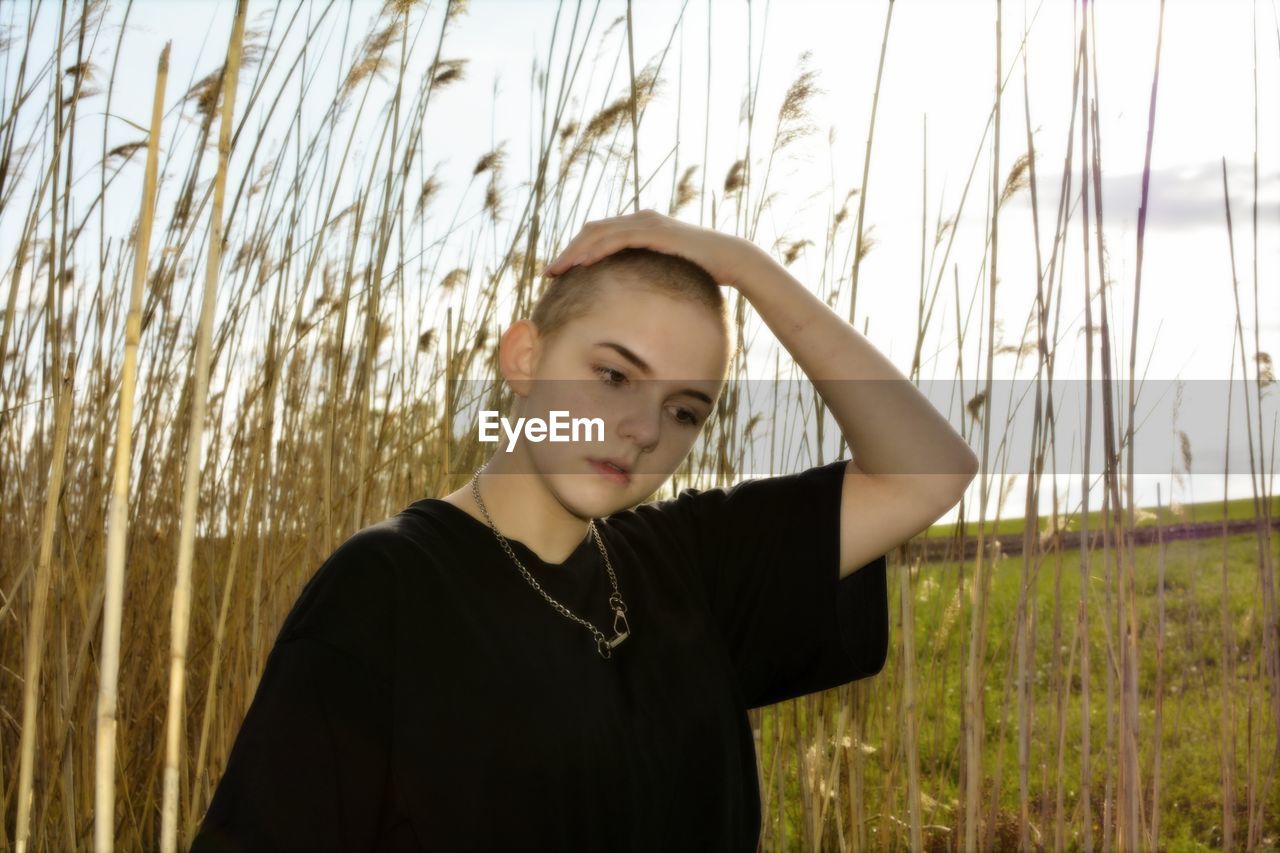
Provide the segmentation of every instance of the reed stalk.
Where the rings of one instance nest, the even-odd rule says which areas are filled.
[[[915,691],[915,655],[913,605],[913,593],[910,582],[911,568],[905,566],[898,569],[899,581],[899,598],[901,610],[902,682],[903,697],[902,702],[903,743],[907,770],[907,788],[906,792],[909,821],[909,849],[916,851],[923,850],[923,834],[920,807],[920,795],[919,762],[917,736],[917,713]]]
[[[475,395],[453,379],[497,375],[493,336],[537,298],[536,270],[585,220],[649,206],[751,237],[814,286],[832,309],[869,273],[867,251],[902,234],[873,226],[868,185],[888,176],[883,147],[894,58],[886,53],[893,3],[853,13],[883,34],[875,79],[834,80],[872,95],[860,172],[847,181],[848,150],[829,132],[830,181],[778,181],[784,156],[799,156],[820,69],[804,53],[787,95],[773,100],[764,72],[777,73],[775,3],[747,5],[748,33],[709,3],[706,32],[685,33],[684,4],[672,12],[669,41],[647,57],[639,5],[602,20],[591,4],[558,7],[530,75],[528,151],[500,138],[447,169],[437,143],[451,119],[441,91],[462,81],[469,60],[446,52],[466,4],[393,3],[370,10],[331,2],[282,5],[243,23],[235,109],[227,111],[228,57],[172,50],[169,75],[187,81],[159,124],[123,97],[122,79],[138,49],[132,5],[0,4],[0,221],[12,236],[0,281],[0,562],[0,705],[14,709],[0,738],[0,848],[15,847],[20,810],[26,849],[159,848],[172,776],[169,738],[177,732],[175,844],[189,844],[253,697],[276,629],[317,563],[357,527],[423,495],[440,494],[479,459],[477,442],[449,427],[463,411],[509,405],[499,381]],[[952,379],[963,433],[989,444],[978,505],[962,500],[955,526],[902,547],[889,589],[894,645],[882,676],[748,713],[762,812],[761,850],[1262,848],[1275,833],[1275,660],[1270,455],[1262,452],[1272,366],[1255,325],[1263,303],[1256,244],[1253,310],[1241,288],[1224,170],[1236,318],[1230,375],[1257,379],[1246,405],[1255,499],[1180,504],[1192,482],[1188,443],[1165,512],[1158,492],[1153,546],[1137,544],[1146,513],[1134,504],[1134,442],[1143,440],[1137,321],[1150,319],[1146,226],[1166,226],[1151,156],[1164,12],[1159,14],[1136,245],[1106,242],[1125,217],[1102,160],[1104,123],[1130,103],[1100,103],[1120,60],[1108,61],[1092,3],[1078,8],[1061,58],[1029,54],[1039,22],[1030,10],[969,139],[943,126],[948,154],[965,149],[965,170],[938,182],[927,139],[939,116],[922,115],[919,291],[893,297],[915,315],[915,340],[883,341],[921,378]],[[670,487],[721,485],[742,476],[754,440],[775,460],[820,462],[829,427],[818,399],[778,391],[796,368],[774,353],[771,417],[744,422],[736,386]],[[745,79],[742,125],[683,121],[668,140],[646,122],[677,34],[704,45],[706,81],[680,67],[669,106],[696,107],[685,86],[718,98],[723,75]],[[1056,365],[1086,356],[1101,378],[1103,468],[1074,478],[1081,451],[1076,423],[1061,423]],[[1053,127],[1065,149],[1053,210],[1040,211],[1045,144],[1035,127]],[[984,360],[1035,380],[1024,400],[994,401]],[[1021,64],[1024,126],[1009,158],[1006,88]],[[1214,546],[1179,541],[1178,521],[1221,517]],[[1035,100],[1048,72],[1072,75],[1070,101]],[[831,207],[808,234],[786,232],[810,199]],[[989,410],[1001,402],[1031,408],[1029,435]],[[1138,248],[1133,299],[1109,280]],[[701,163],[680,149],[689,130],[704,132]],[[191,550],[182,589],[172,568],[189,530]],[[748,305],[732,307],[743,342],[754,339]],[[1125,299],[1128,358],[1111,341]],[[181,663],[180,701],[157,713]],[[218,316],[201,337],[212,275]],[[1015,478],[1025,493],[1012,518],[1004,505]],[[972,196],[980,165],[991,169],[990,192]],[[187,462],[199,423],[203,471]],[[1222,554],[1217,575],[1204,573],[1201,553]],[[1015,475],[1009,446],[1031,438]],[[745,52],[724,69],[720,41]],[[195,468],[197,512],[183,492]],[[1262,191],[1255,137],[1254,211]],[[1250,534],[1227,536],[1252,511]],[[1036,265],[1009,263],[1014,244]],[[55,489],[54,454],[66,457]]]
[[[1159,846],[1161,799],[1161,769],[1163,750],[1163,712],[1165,692],[1164,654],[1167,634],[1165,620],[1166,548],[1163,536],[1164,509],[1160,497],[1160,490],[1157,486],[1157,547],[1158,551],[1157,592],[1156,663],[1155,703],[1152,736],[1151,807],[1150,829],[1144,841],[1145,846],[1153,848]]]
[[[1271,679],[1271,725],[1276,737],[1262,790],[1275,790],[1277,774],[1280,769],[1280,610],[1276,595],[1271,502],[1267,497],[1271,486],[1267,480],[1267,471],[1275,465],[1274,451],[1269,466],[1265,449],[1262,404],[1263,386],[1275,378],[1263,376],[1270,359],[1261,346],[1259,323],[1255,321],[1254,326],[1254,409],[1257,418],[1258,440],[1256,476],[1251,464],[1251,477],[1255,476],[1263,482],[1253,486],[1259,570],[1262,602],[1263,651]],[[1253,317],[1261,317],[1259,300],[1258,105],[1257,36],[1257,2],[1252,3],[1251,47],[1252,51],[1252,121],[1253,139],[1252,162],[1252,231]],[[1260,841],[1263,821],[1260,798],[1257,819],[1250,817],[1250,849]],[[1278,49],[1280,49],[1280,20],[1275,29]]]
[[[221,85],[222,112],[219,124],[218,161],[214,182],[203,295],[192,384],[191,411],[183,489],[182,519],[172,611],[169,680],[161,835],[162,853],[174,853],[177,846],[179,807],[179,764],[182,754],[186,670],[190,621],[191,575],[197,519],[197,500],[203,466],[201,456],[206,412],[212,330],[222,252],[222,209],[230,154],[236,90],[242,52],[247,0],[238,0]]]
[[[123,604],[134,401],[137,372],[137,356],[142,326],[142,301],[149,264],[151,235],[154,219],[159,146],[171,43],[166,43],[158,62],[143,184],[142,202],[138,220],[134,270],[125,337],[125,348],[122,368],[111,503],[109,520],[102,635],[102,660],[99,682],[96,741],[94,831],[95,849],[110,853],[114,846],[115,756],[120,636]]]
[[[1033,133],[1027,53],[1023,51],[1021,57],[1023,84],[1024,130],[1026,143],[1025,158],[1032,219],[1032,238],[1035,262],[1036,295],[1034,303],[1037,353],[1034,413],[1032,427],[1031,454],[1024,506],[1024,516],[1038,515],[1048,433],[1046,423],[1051,413],[1045,411],[1044,390],[1046,373],[1051,384],[1053,365],[1046,363],[1050,343],[1047,339],[1048,311],[1044,265],[1041,249],[1037,164],[1038,158]],[[1036,630],[1034,590],[1038,588],[1040,562],[1029,567],[1029,556],[1038,544],[1032,537],[1039,532],[1029,527],[1025,530],[1021,597],[1029,599],[1024,606],[1030,609],[1030,618],[1020,625],[1022,632],[1018,645],[1019,765],[1020,849],[1031,849],[1033,844],[1030,781],[1032,751],[1034,698],[1033,665],[1035,657]],[[1055,636],[1053,649],[1057,649],[1061,606],[1055,608]],[[1059,591],[1061,575],[1059,560],[1056,576]],[[1038,817],[1041,827],[1046,824],[1043,811]],[[1042,843],[1042,838],[1036,837],[1035,842]],[[1027,35],[1024,24],[1024,42]]]
[[[37,705],[45,643],[45,627],[49,604],[49,593],[54,569],[52,554],[56,517],[65,469],[66,450],[70,427],[74,372],[74,360],[67,363],[62,373],[51,453],[51,470],[41,526],[41,535],[24,656],[23,720],[19,769],[15,849],[19,853],[26,851],[30,836],[36,744]]]
[[[864,254],[863,246],[866,235],[865,222],[865,215],[867,192],[870,174],[870,166],[874,132],[893,9],[895,0],[888,0],[885,16],[884,30],[881,41],[881,45],[866,141],[861,182],[859,186],[859,203],[856,221],[856,230],[853,244],[855,248],[851,274],[850,292],[849,323],[854,324],[861,261]],[[1001,81],[997,77],[997,92],[1001,91]]]
[[[1274,790],[1273,783],[1280,754],[1279,742],[1265,760],[1253,740],[1252,702],[1249,709],[1251,742],[1249,750],[1250,772],[1248,796],[1249,822],[1246,839],[1246,849],[1253,849],[1260,840],[1257,836],[1262,832],[1263,812],[1267,801],[1267,792]],[[1254,527],[1258,543],[1257,563],[1262,611],[1261,626],[1262,630],[1260,666],[1273,698],[1280,692],[1280,666],[1275,659],[1276,649],[1275,631],[1271,627],[1271,609],[1268,603],[1267,589],[1272,582],[1269,533]],[[1221,160],[1222,183],[1235,315],[1233,356],[1239,354],[1242,376],[1248,376],[1238,274],[1236,267],[1232,218],[1226,161],[1224,156]],[[1259,520],[1263,512],[1258,505],[1264,499],[1259,493],[1259,466],[1254,445],[1248,393],[1243,396],[1245,407],[1246,440],[1250,463],[1250,480]],[[1267,763],[1265,781],[1258,783],[1257,774],[1264,759]],[[1259,393],[1262,383],[1260,373],[1261,359],[1257,358],[1256,389]],[[1259,433],[1259,448],[1263,440]]]
[[[982,447],[978,477],[980,487],[977,547],[970,589],[970,632],[965,683],[965,712],[962,727],[965,745],[965,775],[964,846],[966,851],[976,849],[978,838],[979,801],[982,797],[982,750],[985,725],[985,705],[981,687],[986,603],[985,546],[986,514],[989,500],[990,442],[991,406],[982,406]],[[986,307],[988,320],[987,335],[985,399],[990,399],[993,379],[996,301],[1000,180],[1000,134],[1002,107],[1002,3],[996,0],[995,57],[995,101],[991,175],[992,187],[990,222],[989,287]]]
[[[1140,842],[1158,846],[1159,840],[1153,819],[1151,838],[1144,838],[1139,812],[1143,797],[1138,750],[1139,726],[1138,641],[1136,577],[1137,573],[1135,547],[1130,534],[1125,555],[1125,615],[1129,628],[1124,634],[1124,657],[1126,735],[1122,764],[1126,773],[1126,820],[1124,841],[1129,850],[1138,847]],[[1126,418],[1127,432],[1125,444],[1128,448],[1126,480],[1127,486],[1126,500],[1128,533],[1132,534],[1135,525],[1134,480],[1134,423],[1137,414],[1134,383],[1137,373],[1138,320],[1140,315],[1145,234],[1149,200],[1150,174],[1163,34],[1164,0],[1161,0],[1158,19],[1155,61],[1151,90],[1136,243],[1136,264],[1127,384]],[[1154,750],[1158,760],[1160,745],[1157,739]],[[1158,592],[1163,602],[1163,588]],[[1158,581],[1162,585],[1163,570]]]
[[[1087,468],[1091,458],[1093,407],[1093,320],[1089,257],[1089,171],[1090,161],[1087,117],[1090,113],[1088,98],[1088,83],[1089,75],[1087,22],[1081,21],[1079,46],[1083,85],[1079,90],[1082,121],[1080,126],[1081,154],[1081,215],[1083,291],[1085,315],[1085,419],[1082,457],[1085,461],[1081,477],[1081,538],[1085,543],[1091,542],[1089,526],[1090,483]],[[1086,547],[1080,551],[1079,601],[1077,617],[1077,632],[1081,640],[1080,742],[1081,792],[1080,801],[1082,809],[1081,844],[1085,853],[1093,851],[1092,768],[1090,681],[1091,677],[1089,629],[1090,548]],[[1082,0],[1082,8],[1087,9],[1088,0]]]

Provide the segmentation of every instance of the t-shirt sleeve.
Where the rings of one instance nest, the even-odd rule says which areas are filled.
[[[840,519],[846,459],[787,475],[745,480],[727,488],[685,489],[675,497],[651,505],[675,523],[680,541],[691,551],[693,572],[706,595],[714,623],[723,637],[748,708],[762,707],[880,673],[887,658],[889,622],[885,555],[881,555],[844,578],[839,578]]]
[[[191,850],[195,852],[273,850],[370,850],[375,842],[389,769],[392,643],[387,532],[366,527],[338,547],[306,584],[280,630]]]

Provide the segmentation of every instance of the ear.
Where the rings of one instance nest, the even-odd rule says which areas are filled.
[[[531,390],[543,344],[535,324],[530,319],[521,319],[512,324],[501,336],[499,347],[499,365],[505,379],[518,396],[527,397]]]

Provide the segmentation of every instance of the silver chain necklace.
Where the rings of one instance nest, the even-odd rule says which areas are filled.
[[[610,640],[591,623],[574,614],[546,593],[516,556],[508,541],[498,530],[488,513],[479,491],[478,477],[483,465],[476,469],[471,482],[473,496],[502,547],[517,565],[527,581],[561,614],[587,627],[596,638],[598,652],[605,659],[611,658],[612,649],[623,642],[629,635],[629,625],[626,618],[626,606],[618,590],[618,584],[603,542],[592,519],[589,523],[589,528],[596,541],[604,560],[614,590],[609,599],[609,604],[615,614],[613,628],[615,636]]]

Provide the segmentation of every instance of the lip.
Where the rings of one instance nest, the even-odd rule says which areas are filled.
[[[615,460],[605,459],[601,460],[593,459],[589,459],[588,461],[596,472],[609,479],[622,485],[628,485],[631,481],[631,476],[629,468],[625,464]],[[612,462],[626,469],[622,471],[615,470],[605,463]]]

